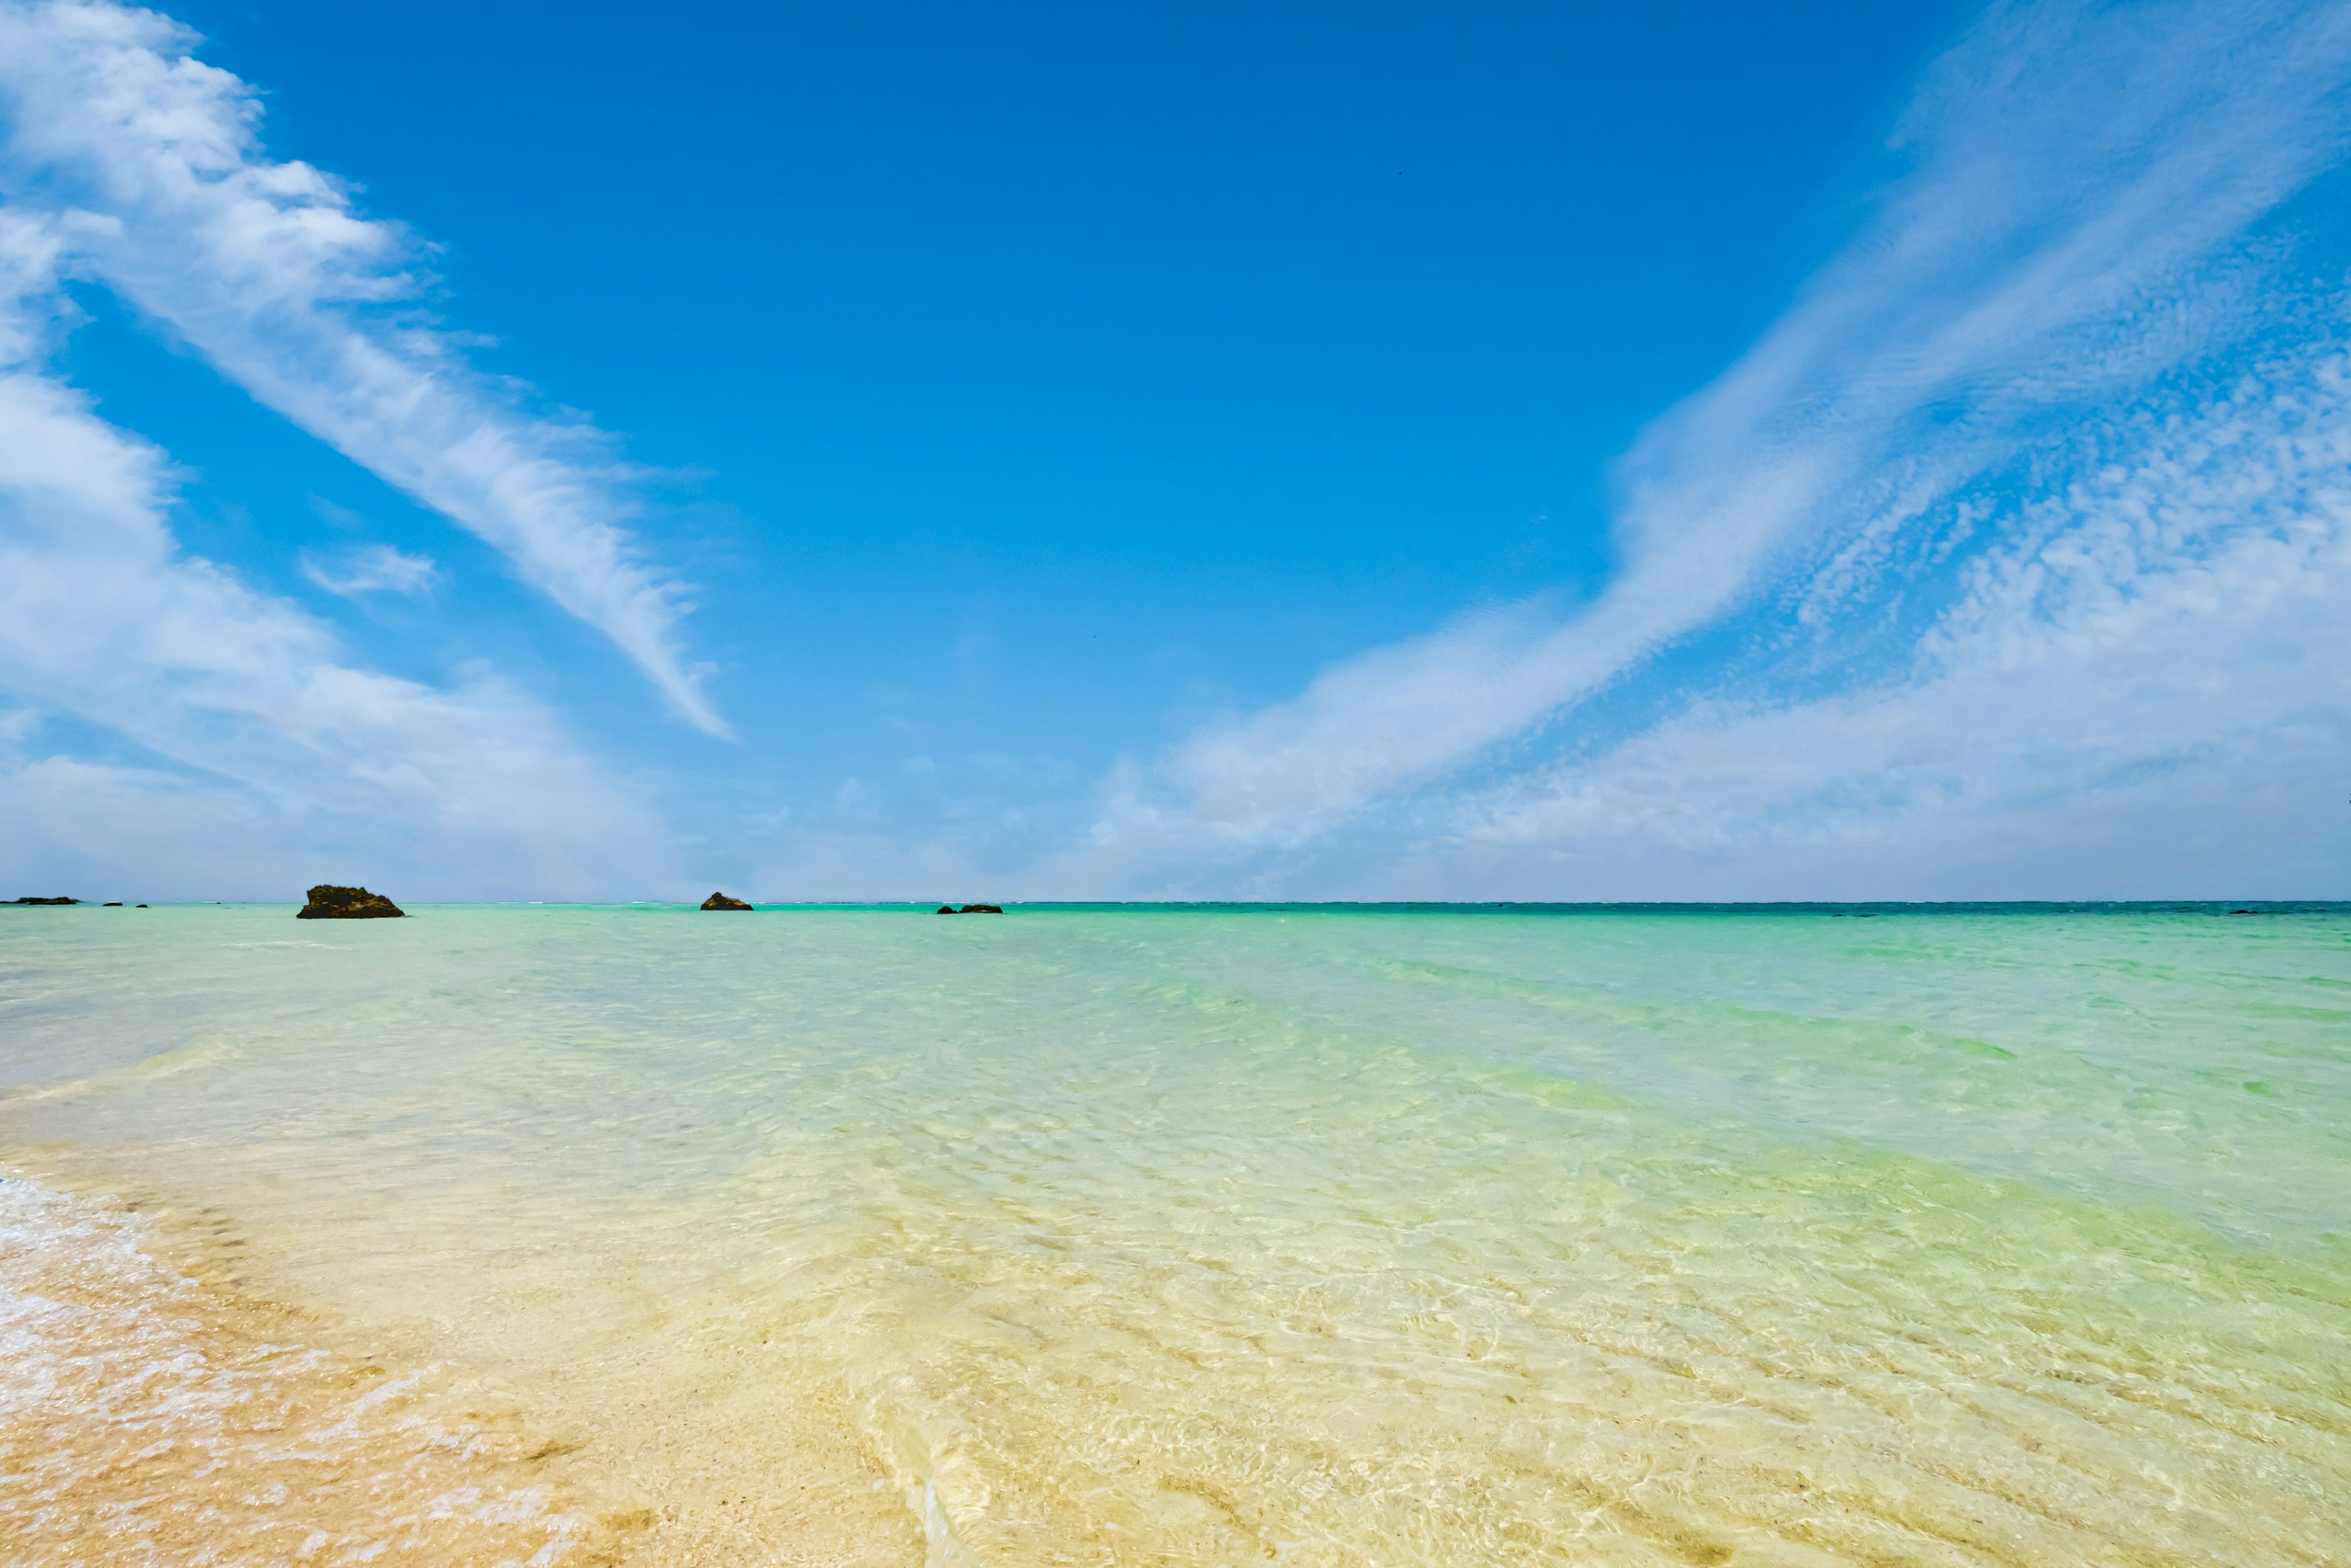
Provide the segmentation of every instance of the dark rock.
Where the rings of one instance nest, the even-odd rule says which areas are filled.
[[[702,911],[748,911],[753,909],[752,904],[730,897],[720,892],[716,891],[699,906]]]
[[[962,906],[957,913],[966,914],[1001,914],[1004,910],[999,906],[987,904],[968,904]]]
[[[102,907],[123,907],[123,904],[119,901],[111,901],[103,904]]]
[[[2259,912],[2250,908],[2231,909],[2228,913],[2232,915],[2253,915]]]
[[[148,904],[142,903],[133,906],[141,909],[149,908]]]
[[[308,889],[307,905],[298,912],[298,918],[363,919],[404,916],[404,912],[384,896],[373,894],[363,888],[320,884]]]
[[[51,897],[31,896],[21,896],[12,901],[18,905],[47,906],[69,906],[78,904],[80,901],[73,897],[60,896]]]
[[[951,915],[958,913],[956,907],[950,904],[941,904],[935,914],[945,915]]]

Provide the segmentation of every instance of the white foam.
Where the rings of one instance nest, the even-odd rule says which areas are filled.
[[[371,1560],[393,1545],[430,1548],[435,1561],[555,1563],[581,1542],[584,1521],[554,1507],[543,1489],[507,1487],[478,1478],[487,1445],[450,1424],[432,1396],[437,1367],[385,1375],[354,1396],[374,1373],[319,1347],[279,1343],[238,1332],[235,1303],[166,1266],[152,1250],[149,1221],[121,1209],[10,1177],[0,1181],[0,1515],[12,1521],[11,1568],[91,1562],[182,1562],[196,1547],[207,1563]]]

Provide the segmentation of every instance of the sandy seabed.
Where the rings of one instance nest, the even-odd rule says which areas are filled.
[[[2256,928],[2180,915],[1923,916],[1855,926],[1815,917],[1036,915],[956,923],[857,913],[702,920],[632,911],[432,910],[357,932],[287,934],[283,911],[200,910],[144,925],[11,926],[0,941],[0,1557],[15,1563],[891,1563],[2298,1564],[2351,1563],[2351,1259],[2339,1228],[2351,1171],[2351,919],[2324,914]]]

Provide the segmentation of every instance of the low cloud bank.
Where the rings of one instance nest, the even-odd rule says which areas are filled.
[[[349,665],[329,629],[297,607],[179,548],[168,525],[175,476],[163,452],[98,418],[87,396],[43,370],[54,336],[56,266],[68,246],[53,222],[0,211],[0,685],[18,698],[0,729],[0,820],[38,828],[0,836],[0,874],[21,886],[134,887],[150,896],[284,896],[324,861],[338,868],[433,866],[442,883],[423,893],[536,896],[647,883],[666,863],[665,838],[649,810],[568,743],[549,713],[486,674],[447,691]],[[44,744],[54,723],[102,732],[125,758],[77,758]]]

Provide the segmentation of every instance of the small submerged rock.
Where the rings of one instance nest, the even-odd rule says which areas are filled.
[[[404,912],[385,896],[371,893],[364,888],[320,884],[308,890],[308,904],[298,913],[298,919],[353,919],[404,917]]]
[[[732,898],[720,892],[715,891],[699,907],[704,911],[748,911],[753,909],[753,904]]]

